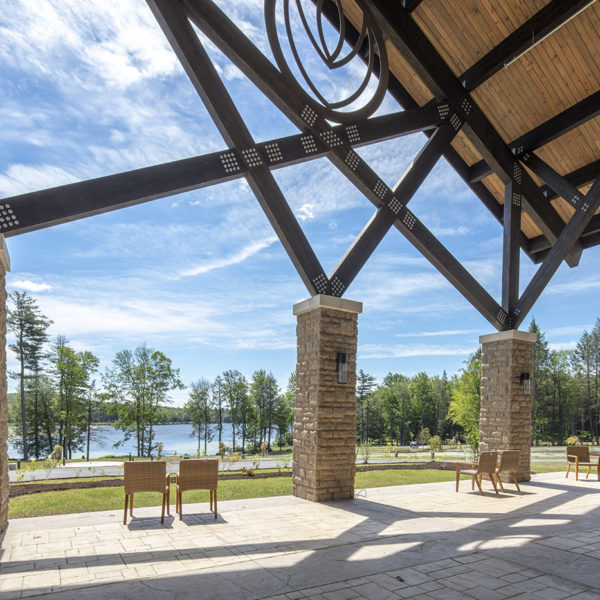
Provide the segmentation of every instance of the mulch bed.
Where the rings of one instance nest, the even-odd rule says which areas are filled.
[[[29,494],[54,491],[61,491],[73,489],[107,487],[123,487],[123,478],[107,478],[102,480],[90,481],[72,481],[57,483],[41,483],[37,482],[16,484],[10,484],[9,489],[10,497],[16,497]],[[357,465],[357,472],[380,470],[402,470],[406,469],[415,470],[431,469],[446,470],[455,470],[455,462],[431,461],[427,462],[413,462],[361,465]],[[267,473],[255,472],[251,476],[241,471],[234,472],[222,472],[218,475],[220,480],[246,479],[259,479],[277,477],[292,477],[292,472],[271,472]]]

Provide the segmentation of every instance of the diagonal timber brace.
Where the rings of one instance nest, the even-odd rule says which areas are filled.
[[[329,138],[330,152],[328,157],[368,199],[378,207],[385,203],[389,206],[394,194],[380,181],[367,165],[362,160],[353,168],[354,159],[343,142],[339,143],[329,134],[330,126],[316,115],[307,112],[302,100],[292,93],[284,77],[211,0],[182,0],[190,19],[295,125],[321,139]],[[467,299],[496,329],[505,329],[507,322],[507,315],[498,304],[426,228],[407,207],[397,206],[398,214],[394,224],[405,236]],[[342,295],[345,289],[344,282],[331,280],[333,294]],[[463,122],[459,119],[457,123],[457,130]]]
[[[516,309],[511,317],[515,328],[520,324],[556,271],[569,250],[590,222],[600,206],[600,179],[597,179],[585,197],[579,202],[575,212],[565,227],[558,240],[553,246],[520,298]]]
[[[207,108],[225,141],[232,147],[251,148],[255,143],[243,119],[240,115],[189,21],[173,3],[167,0],[148,0],[148,3],[196,90]],[[250,169],[246,176],[248,182],[305,285],[312,295],[324,292],[323,286],[327,281],[324,271],[288,204],[272,173],[258,154],[249,153],[246,157]]]
[[[446,99],[455,111],[462,112],[467,120],[464,129],[467,136],[482,154],[484,159],[494,170],[505,184],[512,182],[521,188],[523,195],[523,208],[532,219],[551,244],[555,243],[564,227],[564,223],[553,207],[549,205],[530,176],[520,165],[500,135],[437,51],[406,10],[398,3],[391,0],[373,0],[372,5],[378,22],[389,39],[402,53],[411,66],[438,100]],[[577,266],[583,247],[576,240],[565,257],[568,266]]]

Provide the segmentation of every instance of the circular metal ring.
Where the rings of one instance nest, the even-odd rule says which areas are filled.
[[[343,7],[339,0],[335,2],[338,12],[339,24],[338,28],[339,34],[335,48],[331,52],[326,41],[323,26],[323,0],[316,0],[316,21],[318,36],[317,40],[309,25],[300,0],[296,0],[297,11],[308,38],[317,54],[330,70],[344,67],[361,54],[366,54],[365,61],[367,65],[365,76],[353,93],[343,100],[331,102],[326,99],[309,76],[303,64],[294,40],[290,15],[290,0],[283,0],[284,22],[290,50],[300,73],[312,95],[301,84],[291,70],[285,58],[280,42],[276,21],[277,0],[265,0],[265,21],[268,38],[277,66],[287,80],[302,96],[303,100],[325,119],[340,123],[354,121],[366,118],[375,112],[383,100],[387,87],[389,73],[387,52],[383,35],[364,0],[354,0],[362,11],[363,20],[358,38],[347,54],[341,55],[345,42],[345,17]],[[360,98],[367,88],[372,77],[378,75],[377,87],[373,95],[367,103],[355,110],[344,111],[339,109],[347,107]]]

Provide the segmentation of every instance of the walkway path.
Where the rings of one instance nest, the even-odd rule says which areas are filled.
[[[182,522],[169,517],[161,527],[158,507],[134,509],[134,518],[123,527],[121,510],[11,521],[0,545],[0,595],[4,600],[41,595],[52,600],[103,600],[113,598],[153,600],[203,598],[213,600],[249,599],[282,600],[389,600],[402,597],[420,600],[486,599],[581,600],[600,599],[600,484],[596,479],[585,481],[566,480],[563,473],[538,475],[517,494],[511,485],[498,497],[484,481],[485,497],[472,492],[467,481],[456,494],[453,482],[368,489],[355,500],[316,504],[290,497],[220,502],[218,520],[214,520],[205,504],[184,506],[187,514]]]

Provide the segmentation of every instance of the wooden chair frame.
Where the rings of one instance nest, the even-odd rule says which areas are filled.
[[[593,467],[596,467],[598,479],[600,481],[600,455],[590,455],[589,448],[586,446],[567,446],[567,465],[566,478],[568,478],[572,466],[575,466],[576,480],[578,480],[578,472],[580,467],[587,467],[586,479],[588,479],[590,472]],[[591,460],[593,457],[594,461]]]
[[[483,474],[487,474],[494,487],[496,494],[498,494],[498,491],[495,480],[495,475],[498,453],[494,451],[492,452],[480,452],[479,462],[467,463],[456,462],[456,492],[459,492],[459,483],[461,474],[472,476],[472,490],[474,490],[476,483],[481,496],[483,493],[481,485]]]
[[[182,492],[192,490],[209,490],[210,511],[214,513],[214,518],[217,519],[217,496],[218,474],[218,459],[189,459],[180,461],[179,472],[176,477],[176,511],[179,516],[179,520],[182,520]]]
[[[140,492],[157,492],[162,494],[162,502],[161,523],[164,523],[165,507],[166,505],[167,512],[170,516],[169,500],[170,484],[170,475],[166,471],[166,463],[162,461],[129,461],[124,463],[124,486],[125,496],[123,525],[127,523],[127,511],[129,503],[129,511],[131,518],[133,515],[134,494]]]
[[[500,477],[500,473],[507,473],[512,479],[518,491],[520,492],[520,488],[516,476],[519,462],[520,454],[519,450],[506,450],[501,453],[499,464],[495,471],[496,482],[499,483],[502,491],[504,494],[504,489],[502,481]]]

